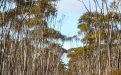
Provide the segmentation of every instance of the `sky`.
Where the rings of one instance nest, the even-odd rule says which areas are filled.
[[[63,16],[64,14],[65,16],[64,20],[62,20],[61,33],[65,35],[70,36],[77,35],[78,31],[78,27],[77,29],[78,24],[78,20],[83,13],[87,11],[86,10],[83,5],[82,3],[77,0],[62,0],[59,2],[58,9],[58,16],[60,20]],[[66,49],[68,49],[72,47],[69,42],[65,42],[67,43],[64,43],[63,47]],[[63,61],[66,63],[68,63],[68,59],[69,60],[66,56],[67,55],[66,53],[63,57]]]
[[[78,20],[81,14],[82,14],[80,8],[81,10],[81,6],[80,2],[79,2],[75,0],[62,0],[59,2],[58,11],[58,16],[60,20],[63,16],[64,14],[65,16],[66,17],[62,20],[61,33],[68,36],[72,36],[77,34],[78,30],[77,28],[78,24]],[[66,50],[67,49],[71,48],[70,44],[66,42],[66,44],[65,42],[63,46]],[[67,64],[69,59],[65,56],[68,54],[64,54],[63,59],[63,61]]]
[[[77,27],[78,25],[78,19],[79,19],[82,14],[83,16],[83,13],[87,12],[87,11],[83,4],[81,4],[83,3],[77,0],[60,0],[60,2],[58,4],[58,22],[62,17],[63,19],[61,24],[60,23],[61,27],[61,33],[67,36],[70,36],[77,35],[78,31],[79,31]],[[63,47],[66,49],[72,48],[72,46],[69,42],[65,42],[67,43],[64,43]],[[91,4],[91,11],[95,11],[96,10],[95,5],[93,1],[94,0],[90,0]],[[88,9],[89,8],[90,8],[89,4],[89,0],[84,0],[84,2]],[[66,53],[63,58],[63,61],[66,63],[68,63],[68,59],[69,60],[66,56]],[[99,4],[103,3],[101,1],[103,0],[98,0],[99,2]],[[113,0],[108,0],[108,4],[109,3]],[[80,42],[78,46],[82,46],[82,45]],[[77,47],[77,45],[74,45],[73,47]],[[63,17],[65,15],[64,19]],[[99,12],[99,7],[98,10]]]
[[[70,36],[75,35],[77,34],[78,30],[77,31],[78,21],[79,17],[84,13],[81,13],[87,10],[83,9],[83,11],[82,11],[82,7],[83,7],[81,3],[79,1],[75,0],[62,0],[59,2],[58,9],[58,18],[59,16],[61,20],[62,15],[65,15],[65,20],[64,18],[63,23],[61,29],[62,34]]]

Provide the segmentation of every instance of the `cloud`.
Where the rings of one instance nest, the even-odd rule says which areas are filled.
[[[70,48],[69,45],[65,44],[64,43],[63,48],[68,49]]]

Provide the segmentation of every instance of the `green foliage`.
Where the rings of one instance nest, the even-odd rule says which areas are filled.
[[[80,32],[84,32],[88,30],[89,30],[89,25],[87,24],[81,24],[77,26],[79,27],[78,28],[82,31]]]
[[[121,75],[121,69],[117,70],[119,69],[114,69],[116,70],[113,70],[107,74],[110,75],[110,73],[113,75]]]
[[[83,50],[83,48],[79,47],[77,48],[72,48],[68,50],[68,54],[67,57],[72,57],[72,58],[77,56],[78,55],[82,54]]]
[[[98,75],[100,74],[96,74],[92,73],[91,75]]]
[[[68,68],[64,73],[64,75],[72,75],[71,72],[70,68],[69,70]]]
[[[64,72],[65,68],[65,64],[62,62],[61,57],[66,51],[67,53],[66,49],[62,48],[62,46],[60,43],[60,42],[64,42],[66,40],[66,36],[62,34],[61,33],[61,32],[54,29],[55,28],[50,28],[53,21],[54,20],[56,19],[57,15],[57,9],[56,7],[58,0],[3,0],[1,4],[2,7],[4,7],[3,11],[0,10],[0,27],[1,31],[0,40],[0,49],[1,47],[0,54],[0,66],[3,66],[0,71],[0,75],[7,73],[13,75],[18,75],[22,74],[27,75],[38,75],[53,75],[59,73],[57,74],[62,75]],[[13,8],[10,8],[9,10],[8,6],[9,5]],[[4,3],[8,4],[6,5]],[[6,3],[11,3],[9,4]],[[13,4],[15,5],[10,5]],[[4,51],[6,52],[1,52]],[[9,72],[8,70],[9,68]]]
[[[115,24],[119,24],[120,22],[120,14],[116,12],[108,12],[107,14],[103,14],[98,12],[86,12],[79,18],[78,23],[79,35],[81,35],[84,37],[80,40],[82,41],[84,46],[82,47],[78,47],[69,49],[67,57],[71,58],[70,59],[68,65],[70,70],[69,71],[70,75],[72,74],[73,75],[72,73],[76,73],[78,69],[82,70],[82,75],[84,75],[87,71],[84,70],[91,70],[94,68],[97,69],[99,63],[100,62],[101,68],[101,70],[103,65],[103,67],[108,64],[107,63],[109,56],[106,54],[108,54],[107,49],[109,38],[110,36],[111,38],[111,48],[113,49],[109,51],[113,52],[111,53],[118,54],[117,49],[118,45],[116,41],[120,41],[119,40],[117,36],[120,32],[120,28],[118,28],[119,26]],[[120,75],[120,71],[114,70],[112,70],[112,75]],[[115,62],[114,61],[114,57],[116,62],[116,59],[117,61],[116,55],[113,57],[111,57],[111,61]],[[94,73],[98,73],[98,69],[97,71],[91,74],[92,75],[100,75]],[[92,68],[92,64],[93,66],[94,65],[93,68]],[[97,64],[98,65],[95,65],[93,64]],[[105,65],[103,64],[104,62],[105,64]],[[83,74],[83,71],[85,73]],[[103,72],[105,71],[104,69]],[[111,29],[112,27],[112,31]],[[114,55],[110,55],[112,56]],[[75,68],[79,68],[77,69]],[[73,68],[75,69],[72,69]],[[90,73],[91,71],[89,72]]]
[[[118,12],[110,12],[105,15],[105,19],[106,21],[111,20],[112,20],[112,18],[116,20],[114,21],[120,21]]]
[[[61,62],[59,65],[59,67],[58,67],[60,72],[64,72],[65,68],[65,64]]]

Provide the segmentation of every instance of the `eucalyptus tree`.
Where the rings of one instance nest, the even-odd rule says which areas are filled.
[[[66,36],[61,34],[60,32],[54,29],[55,25],[55,20],[57,16],[57,6],[58,0],[1,0],[0,15],[0,26],[1,32],[0,41],[1,39],[0,46],[1,47],[0,54],[0,75],[62,75],[64,72],[64,68],[65,68],[61,58],[62,56],[66,51],[62,46],[65,40],[66,40]]]
[[[73,73],[77,73],[77,75],[88,75],[93,74],[91,75],[96,74],[103,75],[113,75],[118,68],[119,70],[119,72],[115,74],[121,73],[120,72],[120,29],[120,11],[119,6],[120,2],[116,1],[112,2],[110,7],[108,7],[108,4],[106,0],[101,2],[103,3],[101,4],[99,4],[98,0],[93,0],[95,4],[95,8],[96,8],[95,12],[92,12],[90,7],[89,10],[86,6],[83,0],[80,1],[84,4],[84,5],[87,10],[87,12],[82,15],[79,19],[78,23],[79,33],[78,31],[79,35],[85,36],[81,39],[81,41],[83,44],[83,46],[82,47],[72,48],[68,50],[68,57],[70,58],[69,63],[69,69],[66,71],[71,75],[73,75]],[[90,0],[89,0],[89,2],[90,6],[91,6]],[[99,9],[100,9],[100,12],[96,10]],[[73,66],[73,70],[72,68]],[[73,60],[75,61],[72,61]],[[80,71],[77,71],[78,70]]]

